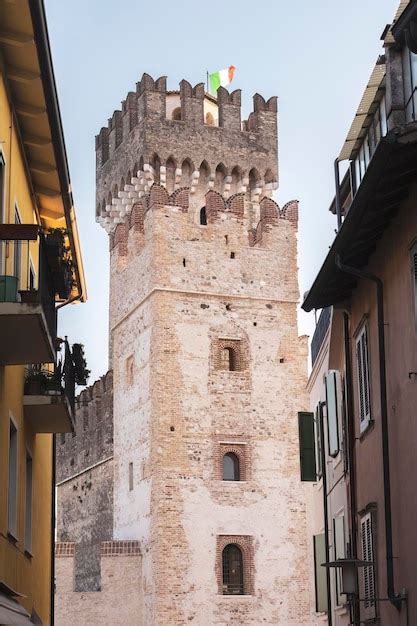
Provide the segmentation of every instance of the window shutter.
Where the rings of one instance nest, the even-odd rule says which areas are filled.
[[[315,446],[314,433],[314,413],[298,412],[299,438],[300,458],[301,480],[313,482],[317,480],[316,473]]]
[[[326,398],[327,418],[328,440],[328,448],[330,456],[335,457],[339,452],[339,414],[340,410],[338,388],[339,390],[340,373],[335,370],[330,370],[325,377]]]
[[[316,406],[314,426],[315,430],[315,445],[316,467],[316,472],[318,478],[322,477],[323,473],[322,460],[322,445],[320,425],[321,415],[322,409],[320,403]]]
[[[364,600],[364,609],[366,619],[371,618],[376,616],[376,605],[373,600],[376,594],[375,579],[375,570],[374,565],[362,568],[362,596]],[[369,513],[361,519],[361,533],[362,555],[362,560],[374,562],[373,537],[372,513]]]
[[[417,243],[411,248],[411,262],[412,284],[413,304],[414,306],[414,319],[417,324]]]
[[[326,568],[321,565],[326,562],[325,539],[325,535],[323,534],[313,536],[314,556],[315,584],[315,592],[316,612],[327,612],[327,599],[328,601],[327,591]]]
[[[356,341],[357,365],[358,392],[359,404],[360,430],[365,430],[369,423],[371,417],[370,396],[369,371],[368,333],[366,324],[364,325]]]
[[[346,556],[345,536],[344,521],[344,515],[340,515],[333,519],[334,545],[334,552],[335,560],[345,558]],[[346,602],[346,596],[343,592],[342,581],[342,573],[341,568],[336,568],[335,571],[336,595],[337,605],[342,607]]]

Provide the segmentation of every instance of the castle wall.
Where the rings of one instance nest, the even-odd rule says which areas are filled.
[[[69,542],[56,544],[56,593],[57,597],[55,615],[55,623],[59,626],[72,626],[76,624],[80,626],[126,626],[141,623],[142,606],[141,585],[141,558],[138,545],[134,542],[106,542],[101,545],[101,578],[102,584],[100,593],[93,592],[75,593],[73,584],[76,568],[74,557],[74,544]]]
[[[57,540],[63,542],[75,542],[73,590],[80,592],[92,592],[101,590],[101,568],[100,553],[102,541],[112,539],[113,521],[113,392],[112,373],[110,372],[92,386],[84,390],[77,399],[75,416],[76,432],[67,434],[57,438]],[[57,596],[58,605],[61,599]]]
[[[298,298],[296,256],[296,227],[294,221],[277,217],[263,229],[256,245],[249,245],[249,205],[240,218],[223,209],[208,226],[200,226],[178,207],[153,205],[145,214],[143,234],[131,228],[112,250],[110,322],[114,349],[115,489],[114,538],[137,537],[143,547],[144,616],[145,624],[272,624],[299,625],[309,623],[304,487],[299,483],[297,412],[303,404],[307,353],[306,339],[297,337],[296,304]],[[251,545],[253,593],[235,598],[219,594],[219,537],[232,536]],[[223,445],[241,446],[246,459],[248,480],[231,483],[219,479],[219,465]],[[244,369],[232,372],[216,369],[217,342],[222,339],[241,342],[245,346]],[[130,490],[128,478],[130,462],[134,469],[134,487]]]

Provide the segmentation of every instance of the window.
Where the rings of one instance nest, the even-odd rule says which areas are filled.
[[[234,350],[230,347],[226,347],[222,349],[221,360],[221,365],[222,365],[221,369],[226,370],[232,371],[236,371],[236,359]]]
[[[199,217],[200,225],[206,226],[207,224],[207,217],[206,208],[205,206],[200,209]]]
[[[32,549],[32,494],[33,472],[33,464],[31,455],[27,451],[26,456],[26,468],[25,503],[25,528],[24,543],[25,551],[31,553]]]
[[[228,595],[242,595],[244,592],[243,577],[243,557],[240,548],[235,544],[229,544],[223,549],[222,556],[223,580],[223,594]]]
[[[314,556],[315,586],[315,594],[316,612],[327,612],[327,602],[328,600],[327,591],[326,568],[321,565],[326,563],[325,535],[324,534],[320,534],[313,537]]]
[[[132,491],[133,489],[133,462],[129,462],[129,491]]]
[[[412,292],[414,315],[414,319],[417,325],[417,243],[415,243],[411,249],[410,253],[411,269],[412,288]]]
[[[343,514],[333,518],[334,553],[335,560],[344,558],[346,557],[345,540],[344,518]],[[335,579],[336,601],[337,605],[341,606],[346,603],[346,596],[343,592],[342,583],[342,572],[341,568],[335,568]]]
[[[335,370],[331,370],[326,374],[325,379],[326,396],[327,418],[328,440],[328,450],[330,456],[335,457],[339,452],[339,399],[338,395],[340,373]]]
[[[5,163],[3,155],[0,150],[0,223],[5,223]],[[0,242],[0,274],[4,273],[3,264],[4,253],[3,250],[4,242]]]
[[[365,323],[361,329],[356,340],[356,353],[357,369],[358,391],[359,412],[360,424],[360,432],[363,432],[368,426],[371,419],[370,396],[369,373],[368,337],[367,326]]]
[[[232,452],[227,452],[223,457],[223,480],[228,481],[240,481],[240,474],[239,459],[237,455]]]
[[[8,471],[8,532],[15,537],[16,536],[17,516],[17,430],[11,419],[9,425],[9,448]]]
[[[364,607],[366,614],[365,618],[371,618],[376,616],[376,603],[373,601],[376,595],[375,574],[375,569],[373,565],[361,568],[363,573],[360,573],[362,586],[361,593],[361,597],[365,600]],[[373,525],[373,514],[370,512],[361,518],[360,526],[362,553],[362,559],[365,561],[374,562],[374,548]]]

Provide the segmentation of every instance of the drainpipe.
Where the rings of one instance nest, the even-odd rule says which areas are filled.
[[[335,203],[337,219],[337,227],[339,231],[342,224],[341,207],[340,186],[339,163],[337,157],[334,162],[334,166],[335,188]]]
[[[56,434],[53,432],[52,439],[52,483],[51,506],[51,567],[50,610],[50,625],[54,626],[55,621],[54,616],[55,618],[55,534],[56,522],[55,518],[56,498],[56,444]]]
[[[353,402],[352,370],[349,333],[349,313],[343,312],[344,338],[345,366],[347,423],[347,434],[349,442],[348,449],[349,475],[350,524],[351,528],[351,556],[357,559],[357,532],[356,513],[357,509],[356,496],[355,453],[354,455],[355,437]],[[354,626],[360,626],[360,615],[358,599],[356,595],[353,607],[353,622]]]
[[[326,560],[327,564],[330,560],[329,535],[327,488],[327,474],[326,459],[324,438],[323,407],[327,404],[324,402],[320,402],[319,407],[319,424],[321,444],[322,481],[324,518],[324,526],[325,544]],[[332,612],[331,591],[330,568],[326,567],[327,606],[327,612],[328,626],[332,626]]]
[[[390,466],[389,445],[386,376],[385,344],[384,329],[383,282],[380,278],[368,272],[343,264],[338,253],[335,258],[336,265],[340,271],[367,280],[374,282],[376,286],[378,331],[379,363],[380,399],[381,409],[381,423],[383,470],[384,502],[385,524],[386,566],[387,584],[387,595],[392,604],[399,610],[401,610],[401,600],[396,596],[394,586],[393,550],[392,529],[392,514],[391,499],[390,476]]]

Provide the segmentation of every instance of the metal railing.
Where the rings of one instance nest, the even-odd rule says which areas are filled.
[[[11,302],[31,304],[41,304],[45,317],[46,322],[51,338],[55,340],[57,333],[57,317],[55,303],[55,290],[51,271],[45,253],[45,241],[38,225],[14,224],[0,224],[0,302]]]
[[[64,356],[62,360],[53,365],[49,364],[33,365],[29,366],[25,375],[25,386],[24,391],[25,395],[60,395],[66,397],[73,413],[75,409],[75,370],[71,351],[68,342],[65,341]]]
[[[322,309],[313,336],[311,344],[311,353],[312,367],[314,367],[315,362],[319,353],[325,337],[330,322],[332,306],[326,308]]]

